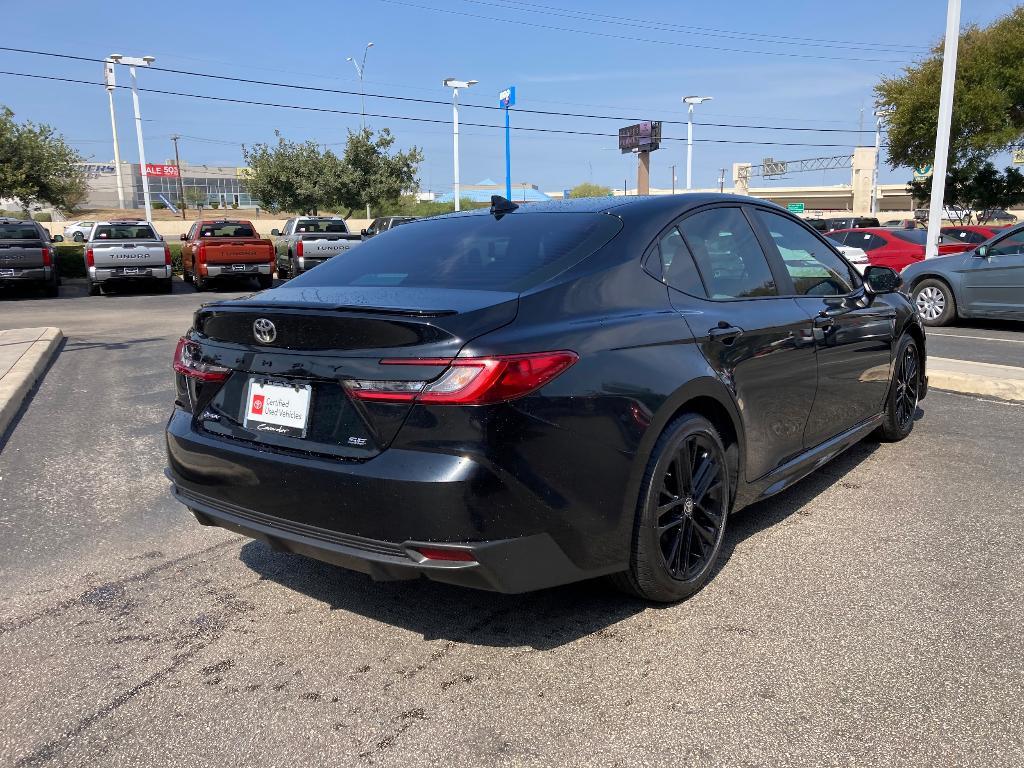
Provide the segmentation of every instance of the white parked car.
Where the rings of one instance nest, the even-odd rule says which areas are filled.
[[[96,221],[79,221],[69,222],[64,229],[64,238],[76,242],[84,242],[87,238],[92,227]]]
[[[870,265],[869,259],[862,248],[837,244],[836,247],[843,255],[857,270],[860,274],[864,273],[866,267]]]

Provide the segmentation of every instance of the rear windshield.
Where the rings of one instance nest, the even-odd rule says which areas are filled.
[[[249,224],[230,222],[221,222],[221,223],[206,225],[201,228],[200,237],[256,237],[256,233]]]
[[[393,286],[427,288],[454,288],[501,291],[522,291],[556,275],[595,252],[617,234],[621,225],[616,217],[600,213],[527,213],[502,216],[476,215],[411,222],[396,229],[386,237],[370,239],[341,257],[334,258],[298,278],[298,286]]]
[[[37,240],[40,239],[40,235],[36,228],[32,225],[16,224],[0,224],[0,240],[33,239]]]
[[[122,224],[98,225],[92,239],[126,240],[133,239],[156,239],[156,235],[152,228],[148,225]]]
[[[299,220],[296,225],[295,233],[347,233],[348,229],[344,221],[336,220]]]

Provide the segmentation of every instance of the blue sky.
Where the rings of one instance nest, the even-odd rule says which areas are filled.
[[[98,58],[113,52],[158,57],[155,66],[358,92],[358,79],[346,56],[361,57],[365,43],[372,40],[365,75],[366,93],[442,101],[430,104],[366,97],[366,112],[443,121],[436,123],[369,117],[372,128],[390,127],[403,147],[415,144],[425,151],[420,180],[424,189],[445,190],[452,182],[450,91],[440,84],[448,76],[481,81],[461,98],[464,104],[495,105],[500,89],[515,83],[519,108],[613,116],[602,119],[512,113],[513,125],[609,134],[637,119],[663,119],[665,137],[686,138],[683,94],[713,95],[714,101],[698,107],[696,139],[799,143],[801,147],[696,142],[694,154],[694,186],[713,186],[723,166],[730,186],[732,162],[806,158],[842,154],[856,143],[873,144],[873,134],[711,127],[700,122],[858,130],[863,107],[863,128],[873,130],[872,87],[880,75],[894,73],[942,37],[945,5],[941,0],[844,3],[804,2],[590,2],[567,0],[363,0],[359,2],[304,2],[300,7],[259,0],[243,3],[90,3],[86,13],[80,2],[48,2],[44,19],[27,3],[9,4],[4,10],[5,45]],[[148,93],[141,95],[148,160],[160,163],[174,156],[169,134],[180,133],[183,162],[242,164],[240,144],[272,140],[275,128],[288,138],[342,146],[348,129],[359,128],[360,96],[320,93],[150,71],[140,73],[141,87],[347,111],[337,114],[241,105]],[[589,180],[611,186],[635,185],[635,157],[619,154],[612,137],[513,131],[512,177],[553,191]],[[103,162],[112,158],[106,95],[102,88],[0,75],[0,102],[15,110],[17,118],[51,123],[87,156]],[[465,126],[462,131],[462,181],[504,178],[503,129]],[[101,64],[0,52],[0,70],[101,81]],[[672,163],[681,187],[685,176],[685,141],[666,140],[652,158],[652,186],[670,187]],[[116,93],[123,160],[137,160],[129,92]],[[986,23],[1010,10],[1007,0],[963,0],[963,23]],[[848,183],[848,170],[791,175],[783,184]],[[502,119],[498,111],[463,107],[462,122],[498,126]],[[903,181],[909,172],[882,170],[881,181]]]

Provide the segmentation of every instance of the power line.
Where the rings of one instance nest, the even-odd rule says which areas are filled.
[[[842,57],[819,54],[799,53],[779,51],[761,51],[713,46],[695,43],[636,37],[592,30],[587,30],[543,24],[519,19],[504,19],[445,8],[441,8],[419,5],[401,0],[377,0],[381,2],[409,7],[421,10],[479,19],[507,24],[512,23],[545,30],[582,34],[599,37],[654,44],[667,45],[722,52],[821,60],[906,64],[906,60],[882,59],[855,57]]]
[[[919,46],[801,37],[683,25],[632,17],[616,16],[589,11],[559,8],[509,0],[461,0],[463,2],[516,11],[522,10],[582,21],[686,34],[779,45],[806,45],[872,52],[892,53],[925,52],[926,48]],[[495,2],[502,4],[495,7]]]
[[[155,66],[150,66],[152,71],[255,85],[285,88],[320,93],[343,95],[360,95],[372,98],[449,107],[451,101],[443,100],[369,93],[361,94],[356,91],[260,80]],[[867,134],[874,134],[872,130],[856,129],[796,127],[702,122],[701,126],[753,130],[776,130],[780,131]],[[516,108],[518,113],[558,117],[640,122],[645,119],[629,117]],[[105,60],[81,56],[1,46],[0,51],[6,51],[97,63]],[[499,106],[471,104],[460,105],[469,108],[491,110],[501,110]],[[675,125],[686,125],[687,121],[663,120],[662,124]]]
[[[205,100],[218,102],[344,115],[360,115],[358,111],[260,101],[150,88],[138,88],[141,92]],[[744,145],[837,148],[850,148],[851,144],[785,142],[698,138],[693,141],[705,143]],[[525,132],[611,138],[618,138],[618,133],[608,133],[522,126],[512,126],[513,130]],[[0,75],[14,76],[99,87],[103,85],[92,81],[53,76],[6,71],[0,71]],[[366,113],[366,117],[448,125],[450,121],[441,119],[373,113]],[[504,125],[463,122],[465,126],[504,130]],[[685,137],[671,137],[663,136],[662,141],[686,141]],[[118,88],[130,88],[127,86],[114,86]]]

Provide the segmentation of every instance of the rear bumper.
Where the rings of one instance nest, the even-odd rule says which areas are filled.
[[[226,276],[240,276],[271,275],[271,265],[268,263],[245,263],[243,264],[206,265],[207,276],[211,278]]]
[[[506,593],[520,593],[583,579],[589,576],[574,565],[547,533],[502,540],[456,544],[457,549],[471,553],[475,562],[428,561],[413,548],[420,544],[429,546],[430,542],[406,541],[399,543],[344,534],[265,515],[194,494],[172,485],[172,495],[188,507],[200,524],[218,526],[264,542],[276,550],[291,552],[366,574],[377,581],[409,580],[424,577],[440,582]]]
[[[369,460],[355,461],[287,453],[209,434],[195,427],[191,415],[177,407],[167,426],[168,470],[175,497],[195,512],[201,523],[221,526],[264,541],[276,547],[360,571],[384,581],[419,577],[502,592],[523,592],[586,579],[625,569],[626,547],[613,555],[607,532],[596,529],[594,518],[581,510],[555,506],[483,460],[463,455],[391,448]],[[471,551],[476,563],[426,561],[410,549],[417,543],[449,546]]]
[[[0,283],[43,282],[48,282],[54,279],[53,267],[36,267],[34,268],[0,268]]]
[[[173,276],[172,266],[139,266],[137,273],[125,273],[122,268],[88,267],[89,279],[93,282],[104,282],[112,280],[167,279]]]

